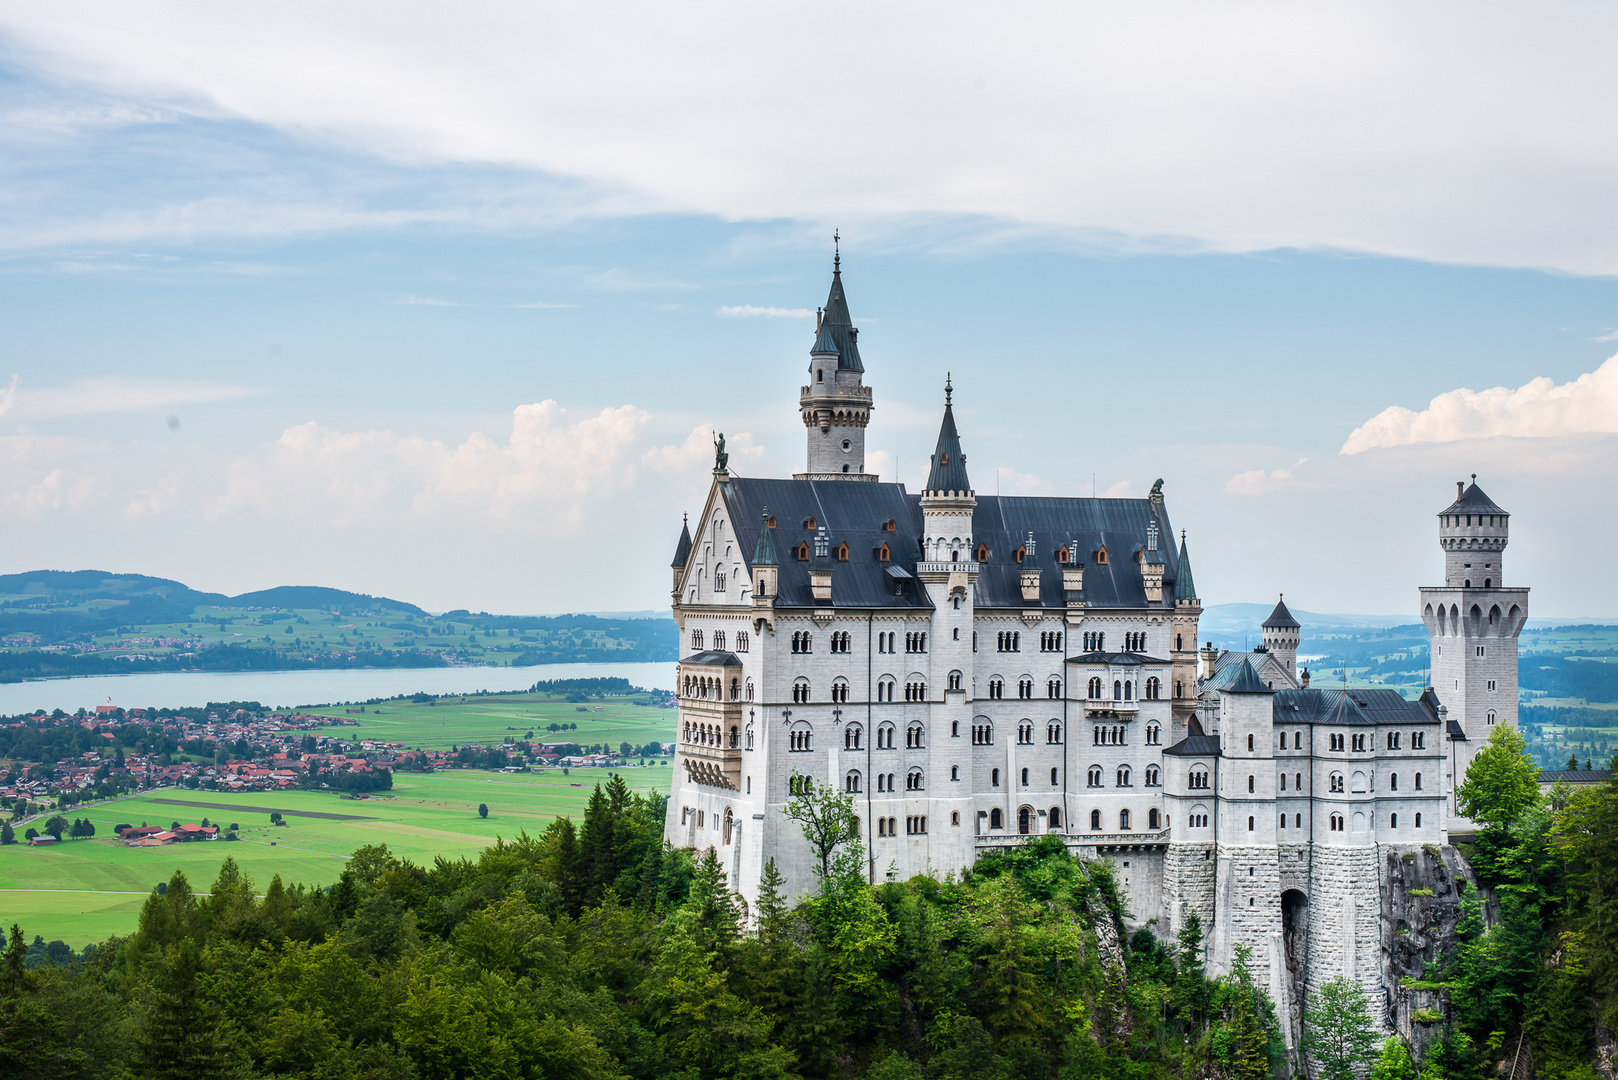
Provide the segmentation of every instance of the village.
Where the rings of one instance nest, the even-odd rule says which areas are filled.
[[[357,799],[391,789],[395,771],[426,772],[460,768],[521,772],[541,768],[609,768],[623,765],[631,758],[672,754],[673,744],[609,745],[559,741],[510,740],[494,746],[458,745],[448,750],[411,748],[399,743],[354,737],[355,720],[307,713],[265,710],[254,703],[231,703],[202,709],[153,710],[106,705],[69,715],[60,711],[0,719],[0,810],[9,810],[12,823],[142,791],[169,787],[236,793],[307,789],[337,790]],[[204,831],[195,836],[210,838],[218,834]]]

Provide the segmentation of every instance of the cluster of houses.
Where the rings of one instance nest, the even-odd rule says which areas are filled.
[[[219,839],[219,826],[187,823],[170,829],[152,826],[133,826],[119,830],[118,836],[127,846],[148,847],[166,846],[172,843]]]

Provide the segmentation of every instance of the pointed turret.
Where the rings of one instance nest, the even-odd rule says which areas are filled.
[[[1300,624],[1291,614],[1284,603],[1284,594],[1282,594],[1271,614],[1262,625],[1265,629],[1276,628],[1299,628]]]
[[[955,492],[966,493],[971,491],[971,485],[967,474],[965,456],[962,452],[952,409],[952,387],[947,377],[946,384],[946,405],[935,452],[931,459],[930,473],[924,491],[934,493]]]
[[[1241,666],[1233,680],[1221,692],[1240,694],[1270,694],[1274,692],[1258,675],[1253,667],[1250,659],[1244,658]]]
[[[671,566],[673,571],[673,589],[678,590],[680,586],[683,572],[690,555],[693,545],[688,523],[688,518],[683,514],[682,519],[682,530]]]
[[[778,594],[779,582],[779,559],[773,539],[774,530],[767,507],[762,512],[759,540],[755,546],[751,566],[754,583],[754,606],[769,606]]]
[[[1278,597],[1277,605],[1263,625],[1262,632],[1264,646],[1286,669],[1288,674],[1296,678],[1296,655],[1301,637],[1301,626],[1284,604],[1284,597]]]
[[[840,252],[834,257],[834,273],[826,306],[817,313],[816,336],[810,350],[809,383],[800,392],[800,414],[808,432],[807,471],[796,476],[801,479],[875,481],[877,476],[865,472],[864,437],[872,406],[872,391],[863,385],[863,365],[857,345],[858,329],[853,325],[840,273]]]
[[[1178,556],[1178,565],[1175,582],[1174,597],[1176,603],[1195,602],[1197,598],[1184,532],[1182,532],[1182,540]]]

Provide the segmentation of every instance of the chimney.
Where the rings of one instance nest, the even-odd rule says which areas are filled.
[[[1210,642],[1205,642],[1200,654],[1201,665],[1202,669],[1201,676],[1204,680],[1213,678],[1215,669],[1214,665],[1218,657],[1218,652]]]
[[[832,577],[833,572],[829,558],[829,538],[825,527],[821,526],[816,533],[814,545],[814,559],[810,572],[811,583],[813,596],[817,601],[829,603],[831,599]]]
[[[1307,689],[1310,684],[1310,673],[1307,666],[1300,671],[1300,683],[1301,687]]]
[[[1461,498],[1464,494],[1464,481],[1458,479],[1457,484],[1457,499]]]

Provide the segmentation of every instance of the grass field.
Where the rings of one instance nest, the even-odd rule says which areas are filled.
[[[432,704],[398,700],[369,707],[365,714],[349,713],[342,707],[313,707],[302,710],[313,715],[326,715],[358,722],[358,728],[345,728],[340,736],[349,739],[379,739],[421,749],[449,749],[453,744],[498,745],[507,737],[520,740],[531,730],[536,741],[573,741],[584,744],[629,742],[639,747],[650,741],[673,742],[678,722],[678,710],[641,706],[646,696],[598,699],[578,704],[530,694],[502,694],[438,699]],[[549,732],[547,724],[578,724],[577,730]]]
[[[364,844],[385,843],[398,857],[429,865],[436,856],[473,857],[497,838],[539,832],[558,815],[579,818],[595,784],[608,778],[605,770],[572,770],[572,776],[555,769],[529,775],[458,770],[429,774],[397,774],[392,793],[367,800],[342,800],[335,793],[305,792],[229,794],[168,790],[88,809],[100,835],[90,840],[65,841],[56,848],[0,847],[0,928],[20,922],[26,935],[64,940],[75,948],[134,930],[143,901],[155,885],[181,868],[198,891],[207,891],[225,857],[233,857],[261,889],[277,873],[286,883],[329,884],[339,876],[345,857]],[[220,825],[241,824],[241,842],[195,842],[156,848],[130,848],[110,838],[112,825],[198,821],[204,817]],[[666,766],[622,770],[632,790],[667,790],[669,774]],[[270,826],[268,810],[279,810],[291,823],[285,827]],[[489,818],[481,820],[475,811],[480,802],[490,806]]]

